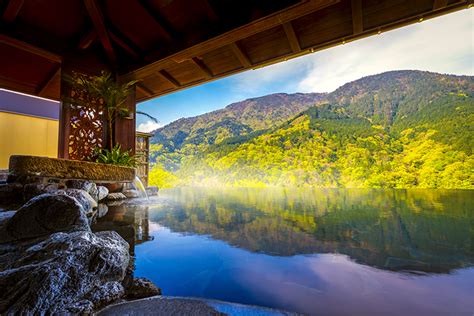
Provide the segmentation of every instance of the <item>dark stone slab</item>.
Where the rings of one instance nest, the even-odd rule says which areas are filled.
[[[99,163],[42,157],[32,156],[25,156],[15,155],[10,157],[9,168],[10,175],[14,178],[29,177],[37,177],[63,179],[70,179],[87,180],[97,182],[130,182],[134,180],[135,176],[135,169],[133,168]]]

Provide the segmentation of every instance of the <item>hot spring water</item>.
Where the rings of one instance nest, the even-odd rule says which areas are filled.
[[[135,176],[133,183],[134,188],[138,191],[140,195],[139,197],[142,198],[147,198],[148,200],[148,194],[147,196],[146,190],[144,185],[138,176]]]

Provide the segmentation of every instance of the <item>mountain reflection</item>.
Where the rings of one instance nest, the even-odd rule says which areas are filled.
[[[213,238],[250,251],[280,256],[291,256],[299,254],[328,253],[344,253],[360,263],[384,269],[445,273],[456,268],[472,266],[474,261],[474,194],[470,191],[436,190],[342,190],[338,189],[316,190],[256,189],[205,189],[184,188],[163,191],[157,205],[149,206],[149,220],[179,232],[209,235]]]

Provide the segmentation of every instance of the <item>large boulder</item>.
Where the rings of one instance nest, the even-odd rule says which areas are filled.
[[[97,186],[98,192],[98,200],[100,201],[106,198],[109,193],[109,190],[104,186]]]
[[[63,193],[76,199],[82,206],[86,214],[88,214],[92,213],[94,209],[98,207],[98,205],[96,201],[90,194],[83,190],[77,189],[65,189],[67,190],[57,192],[58,194],[62,194]]]
[[[100,232],[95,234],[89,231],[79,231],[68,233],[55,233],[45,240],[35,245],[22,245],[18,242],[15,247],[0,246],[0,314],[53,314],[88,313],[117,299],[124,295],[123,281],[129,261],[128,244],[115,232]],[[63,195],[59,195],[49,202],[57,203],[55,199],[68,200],[73,198]],[[43,197],[34,203],[45,202],[50,198]]]
[[[3,243],[34,238],[49,235],[56,232],[75,231],[90,231],[87,217],[83,207],[75,198],[62,193],[56,193],[52,194],[48,193],[33,198],[19,209],[0,230],[0,243]]]
[[[14,216],[16,212],[14,211],[0,211],[0,229],[7,223],[10,218]]]

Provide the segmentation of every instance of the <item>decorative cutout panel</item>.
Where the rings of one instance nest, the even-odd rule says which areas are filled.
[[[70,91],[70,97],[74,104],[70,104],[70,125],[68,145],[68,149],[69,159],[76,160],[89,160],[92,156],[93,152],[96,147],[102,147],[105,140],[104,115],[104,111],[103,100],[91,97],[85,90],[79,90],[74,86]]]

